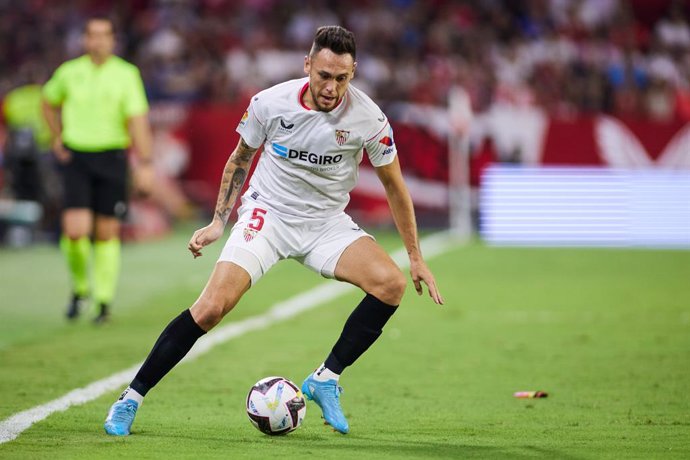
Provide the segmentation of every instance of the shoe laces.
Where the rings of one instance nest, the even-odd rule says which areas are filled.
[[[134,405],[127,403],[122,403],[124,404],[119,404],[114,408],[112,416],[112,420],[116,422],[120,422],[129,423],[134,417],[136,413],[136,409]]]
[[[339,400],[340,394],[344,392],[344,389],[340,386],[336,384],[332,386],[333,391],[332,396],[334,396],[337,402]],[[326,396],[331,397],[331,392],[329,387],[329,391],[324,392]]]

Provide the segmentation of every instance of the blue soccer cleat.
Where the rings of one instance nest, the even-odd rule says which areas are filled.
[[[326,422],[339,432],[345,434],[349,433],[349,425],[342,411],[339,400],[340,394],[343,390],[338,385],[336,380],[332,379],[325,382],[316,381],[311,374],[304,381],[301,388],[304,395],[308,400],[313,400],[322,410],[323,416]]]
[[[138,407],[138,403],[132,399],[128,399],[123,401],[119,400],[114,403],[111,408],[105,421],[104,427],[107,434],[117,436],[126,436],[130,434],[130,429],[136,415]]]

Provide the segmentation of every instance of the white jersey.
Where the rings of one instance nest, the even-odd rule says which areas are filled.
[[[376,104],[363,92],[350,85],[338,106],[329,112],[311,110],[303,104],[302,97],[308,89],[308,77],[282,83],[260,92],[253,97],[237,128],[238,132],[249,146],[258,148],[263,144],[264,148],[249,186],[248,195],[261,204],[288,217],[325,219],[341,213],[349,202],[349,194],[358,180],[358,168],[365,148],[371,164],[377,167],[391,163],[397,153],[391,128],[386,117]]]

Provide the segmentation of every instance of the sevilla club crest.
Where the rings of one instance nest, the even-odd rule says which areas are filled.
[[[337,144],[340,146],[344,145],[344,143],[348,140],[350,133],[350,131],[336,129],[335,132],[335,136]]]
[[[256,235],[257,235],[257,231],[249,228],[245,228],[243,232],[244,240],[248,243],[253,240]]]

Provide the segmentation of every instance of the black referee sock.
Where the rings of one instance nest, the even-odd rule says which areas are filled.
[[[386,304],[371,294],[367,294],[349,317],[338,340],[324,363],[325,367],[337,374],[341,374],[345,368],[354,363],[381,335],[383,327],[399,307]]]
[[[193,319],[191,312],[187,309],[169,323],[159,337],[141,368],[129,386],[143,396],[152,388],[187,354],[199,337],[206,333]]]

